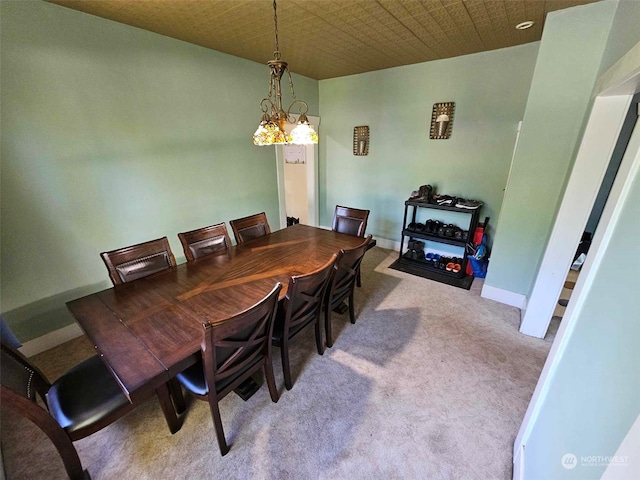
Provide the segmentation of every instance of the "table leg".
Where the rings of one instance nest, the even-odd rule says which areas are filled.
[[[155,390],[165,417],[167,423],[172,434],[174,434],[181,429],[181,423],[178,419],[174,407],[172,403],[168,385],[165,383]]]

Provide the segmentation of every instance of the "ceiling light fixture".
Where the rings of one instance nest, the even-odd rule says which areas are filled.
[[[516,25],[515,28],[519,30],[524,30],[532,27],[535,23],[534,21],[525,21]]]
[[[310,124],[306,115],[308,108],[307,103],[296,98],[291,75],[287,63],[281,60],[279,48],[278,35],[276,0],[273,0],[275,36],[275,46],[274,59],[267,62],[270,69],[268,96],[261,100],[260,107],[263,113],[259,126],[253,136],[253,144],[260,146],[278,144],[295,144],[304,145],[318,143],[318,135]],[[293,100],[286,111],[282,108],[282,100],[281,79],[285,72],[288,74],[290,90]],[[296,126],[288,136],[285,131],[286,122],[296,123],[290,112],[294,106],[299,107],[299,114]]]

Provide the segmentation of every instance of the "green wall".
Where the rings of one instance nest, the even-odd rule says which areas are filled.
[[[557,369],[550,381],[548,391],[525,448],[525,478],[532,480],[563,479],[598,480],[604,472],[606,465],[581,464],[581,457],[595,456],[612,457],[640,412],[640,323],[638,319],[640,300],[638,293],[637,273],[640,269],[640,257],[637,253],[640,228],[640,173],[636,170],[629,196],[625,203],[601,262],[597,269],[592,287],[583,292],[586,300],[575,321],[575,328],[571,334]],[[571,470],[562,467],[561,459],[567,452],[576,455],[579,464]],[[614,468],[626,479],[628,465],[621,465]],[[637,465],[638,458],[628,459]]]
[[[261,116],[258,104],[268,85],[268,67],[263,65],[44,2],[1,1],[1,131],[1,312],[22,342],[74,322],[63,302],[111,285],[98,253],[167,235],[178,261],[185,260],[176,233],[265,210],[274,227],[278,227],[278,204],[274,149],[252,146],[251,137]],[[318,115],[318,81],[294,75],[296,94],[310,104],[310,114]]]
[[[599,456],[613,456],[640,413],[640,329],[637,273],[640,269],[640,256],[637,252],[640,233],[640,173],[637,169],[629,179],[630,185],[629,196],[621,206],[621,213],[613,228],[610,242],[603,251],[603,258],[595,269],[593,284],[583,293],[585,302],[574,318],[574,329],[567,339],[566,348],[558,361],[557,368],[544,387],[539,414],[535,420],[525,447],[525,478],[532,480],[578,480],[600,479],[606,467],[602,465],[582,464],[582,457]],[[604,72],[640,40],[640,2],[623,0],[618,5],[606,45],[600,72]],[[578,466],[570,470],[562,467],[561,460],[566,453],[576,454]],[[631,475],[631,465],[623,464],[612,468],[622,479]],[[629,457],[629,463],[638,466],[638,459]]]
[[[518,122],[522,119],[535,63],[538,47],[536,43],[516,47],[333,79],[320,81],[321,126],[320,131],[320,224],[329,225],[336,204],[371,209],[371,217],[366,231],[380,237],[399,241],[402,225],[404,202],[422,183],[434,185],[438,192],[482,200],[485,204],[480,217],[489,216],[495,221],[500,210],[515,141]],[[452,137],[447,140],[429,140],[429,128],[433,104],[448,101],[456,102]],[[367,124],[370,128],[370,148],[368,156],[354,156],[352,152],[353,127]]]
[[[605,1],[550,13],[547,17],[528,99],[519,143],[497,230],[489,268],[485,284],[528,296],[532,288],[552,227],[581,136],[586,114],[590,108],[593,87],[598,74],[617,3]]]

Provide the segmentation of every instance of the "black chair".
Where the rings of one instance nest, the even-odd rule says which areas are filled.
[[[96,356],[91,357],[65,373],[51,385],[38,368],[33,365],[19,351],[4,343],[0,343],[0,377],[1,381],[0,394],[0,407],[30,420],[48,436],[60,454],[68,476],[73,480],[90,478],[88,473],[84,471],[76,450],[72,442],[81,439],[102,429],[133,410],[137,406],[131,404],[100,358]],[[166,403],[160,402],[173,434],[179,428],[178,420],[170,401]],[[38,395],[46,407],[45,409],[37,403]],[[168,392],[164,391],[164,398],[169,399]],[[149,397],[153,396],[153,392],[149,392]]]
[[[325,324],[326,342],[328,347],[332,347],[333,344],[331,326],[331,311],[343,304],[343,302],[348,298],[350,320],[353,325],[355,321],[354,292],[357,275],[361,263],[372,237],[369,235],[362,244],[351,249],[341,250],[341,255],[334,268],[335,270],[331,284],[327,292],[327,296],[325,304]]]
[[[224,223],[218,224],[182,233],[177,233],[182,244],[184,253],[187,260],[189,262],[207,255],[218,252],[227,250],[231,245],[230,238],[226,227]]]
[[[144,277],[167,269],[177,265],[166,236],[162,238],[106,252],[100,254],[108,270],[110,279],[114,285],[118,285]]]
[[[289,355],[289,341],[307,326],[314,323],[317,351],[321,356],[324,352],[324,344],[321,333],[320,320],[323,304],[338,255],[334,254],[330,260],[325,265],[306,275],[294,276],[290,278],[286,295],[279,306],[272,339],[274,345],[280,347],[286,389],[290,390],[293,385],[290,368]]]
[[[332,230],[337,232],[365,238],[364,237],[367,225],[367,222],[370,211],[366,210],[336,205],[332,225]],[[361,288],[361,277],[360,270],[358,270],[357,279],[357,286]]]
[[[275,383],[271,358],[271,341],[273,326],[281,284],[277,283],[271,292],[263,299],[248,309],[230,318],[215,324],[207,323],[203,324],[204,336],[201,347],[202,360],[177,375],[177,379],[191,394],[200,399],[208,401],[213,419],[221,454],[226,455],[230,449],[225,439],[218,402],[263,367],[272,402],[276,403],[279,398]]]
[[[236,242],[239,245],[249,240],[270,234],[271,232],[265,212],[262,212],[257,214],[242,218],[229,221],[232,228]]]

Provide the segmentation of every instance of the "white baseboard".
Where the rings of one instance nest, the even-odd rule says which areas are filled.
[[[514,459],[513,471],[512,480],[524,480],[524,449],[526,448],[522,444],[516,451]]]
[[[490,299],[504,304],[516,307],[520,309],[526,309],[527,303],[527,298],[525,295],[484,284],[481,293],[482,298]]]
[[[42,336],[26,342],[19,349],[27,358],[37,354],[62,344],[68,341],[83,335],[83,332],[77,323],[74,323],[67,326],[51,332]]]

